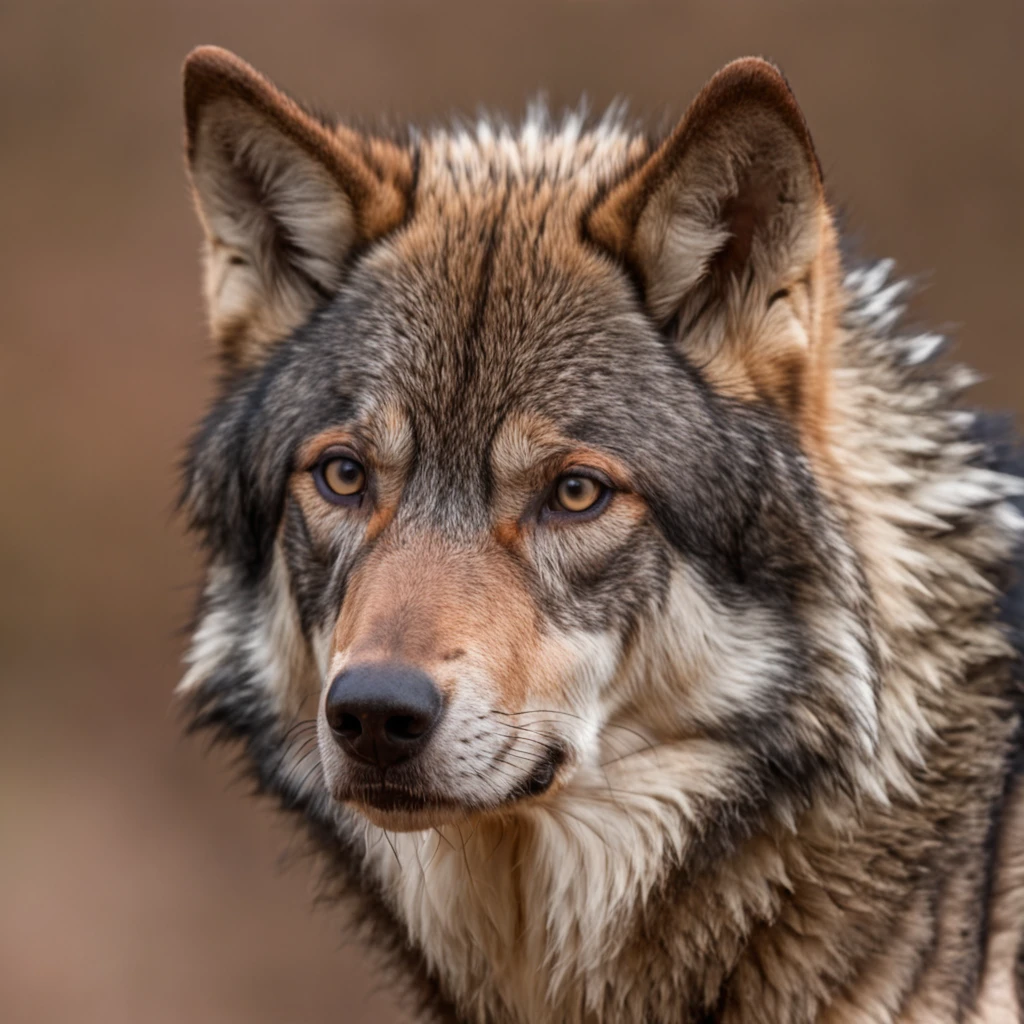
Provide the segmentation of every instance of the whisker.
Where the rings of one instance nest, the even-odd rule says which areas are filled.
[[[316,718],[308,718],[293,723],[285,733],[281,737],[282,741],[286,740],[295,730],[304,727],[315,726],[317,721]]]
[[[454,851],[455,847],[447,837],[434,825],[433,829],[437,834],[440,840],[442,840]]]
[[[491,767],[500,770],[500,765],[505,765],[508,769],[517,774],[509,776],[514,779],[520,776],[522,772],[522,766],[506,761],[503,757],[498,757],[492,760]]]
[[[518,712],[504,712],[497,709],[492,709],[491,713],[507,717],[517,717],[530,714],[550,714],[566,716],[587,723],[586,719],[579,715],[562,709],[529,709]],[[604,724],[603,729],[616,729],[624,731],[645,742],[649,742],[648,738],[638,731],[630,727],[617,723],[609,723]]]
[[[419,844],[414,844],[413,849],[415,858],[419,867],[422,879],[425,886],[426,882],[426,872],[420,856],[420,848]],[[429,867],[429,860],[428,865]]]
[[[514,728],[521,733],[527,733],[536,736],[544,736],[549,742],[543,745],[549,749],[551,744],[557,744],[562,742],[562,738],[548,733],[531,729],[527,726],[514,726]],[[620,747],[612,745],[612,737],[606,735],[604,738],[608,745],[618,757],[625,757],[637,751],[631,748],[620,754],[617,753]],[[647,745],[643,749],[652,749],[652,741],[647,741]],[[618,737],[616,742],[621,743],[628,742],[622,737]],[[541,740],[533,740],[533,742],[539,743]]]
[[[318,756],[309,771],[306,774],[297,788],[300,793],[304,790],[307,783],[312,776],[316,771],[321,769],[321,765]]]
[[[287,742],[288,737],[298,729],[302,727],[315,727],[316,719],[307,719],[296,723],[283,734],[280,741],[282,748],[280,756],[273,765],[271,774],[275,774],[282,766],[289,755],[295,752],[296,745]],[[315,732],[314,735],[299,740],[297,746],[299,750],[316,737]]]
[[[670,744],[651,741],[648,745],[637,750],[630,751],[626,753],[601,762],[600,767],[604,767],[615,764],[625,760],[630,757],[651,752],[655,752]]]
[[[308,758],[316,752],[318,755],[318,748],[312,748],[304,753],[288,770],[282,777],[281,784],[285,786],[291,785],[294,781],[295,777],[303,767]]]
[[[402,870],[401,862],[398,856],[396,848],[387,831],[382,829],[383,834],[391,849],[397,863],[400,871]]]
[[[440,838],[436,844],[433,852],[426,863],[424,871],[429,868],[440,849],[441,845]],[[438,832],[437,828],[435,827],[431,830]],[[439,837],[440,833],[438,833]]]
[[[613,723],[608,723],[602,729],[607,730],[620,730],[629,734],[642,742],[643,746],[637,750],[631,750],[603,762],[602,766],[613,764],[628,757],[639,753],[651,751],[665,745],[647,737],[638,731],[629,727]],[[529,714],[562,714],[583,721],[582,717],[570,712],[553,709],[534,709],[529,711],[517,712],[501,712],[496,710],[492,713],[511,717]],[[520,729],[527,729],[527,726],[515,725],[514,727]],[[606,735],[606,739],[610,742],[611,738]]]
[[[518,730],[531,733],[548,738],[552,742],[559,742],[560,738],[536,729],[532,729],[527,725],[514,724],[509,726]],[[557,724],[555,722],[543,721],[533,723],[537,725]],[[650,741],[638,733],[632,730],[626,730],[633,732],[638,737],[649,743]],[[606,735],[605,739],[610,744],[612,740],[611,736]],[[626,727],[613,726],[612,728],[619,728],[626,729]],[[527,712],[520,712],[519,714],[523,714]],[[617,739],[622,740],[622,738]]]
[[[495,755],[491,759],[492,763],[511,757],[528,766],[533,766],[538,763],[536,759],[527,755],[522,753],[518,753],[514,750],[508,750]]]
[[[549,733],[541,731],[526,725],[517,725],[507,727],[515,729],[518,732],[531,734],[544,737],[550,740],[555,741],[557,737]],[[537,725],[545,725],[545,722],[541,722]]]
[[[511,743],[510,749],[520,745],[527,749],[531,749],[542,754],[550,751],[553,745],[557,745],[560,741],[560,737],[550,736],[543,740],[527,733],[517,732],[509,736]]]
[[[489,863],[496,853],[504,841],[507,829],[506,821],[502,820],[501,825],[501,834],[497,843],[492,851],[486,858],[485,863]]]
[[[288,753],[297,757],[304,756],[317,745],[317,739],[313,737],[305,740],[290,749]]]

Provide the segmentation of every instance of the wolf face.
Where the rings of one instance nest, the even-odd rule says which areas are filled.
[[[466,1020],[810,1020],[875,953],[894,968],[871,981],[883,1002],[926,976],[932,994],[974,983],[922,974],[911,943],[932,934],[934,821],[945,820],[951,856],[982,858],[1015,724],[996,599],[1018,521],[1004,499],[1019,486],[986,468],[944,405],[959,387],[955,376],[913,377],[928,338],[878,341],[895,317],[883,267],[841,281],[835,236],[808,130],[780,73],[762,60],[737,61],[715,76],[664,141],[629,132],[614,116],[589,126],[571,114],[558,126],[536,111],[517,132],[497,123],[400,139],[366,136],[316,120],[232,55],[204,47],[185,65],[189,167],[206,239],[206,296],[224,371],[218,396],[189,448],[183,504],[208,553],[209,571],[183,690],[196,719],[243,741],[260,785],[306,816],[323,848],[344,860],[345,884],[397,930],[393,941]]]
[[[210,52],[193,59],[189,97],[193,178],[208,234],[212,318],[231,363],[223,393],[193,446],[186,491],[198,526],[208,535],[217,572],[250,594],[250,610],[283,601],[309,665],[259,680],[283,717],[306,696],[314,698],[325,791],[387,828],[418,829],[543,798],[606,760],[686,737],[708,749],[709,771],[729,770],[739,751],[772,765],[777,779],[722,796],[743,803],[795,797],[825,761],[842,773],[836,750],[870,751],[875,727],[872,657],[856,565],[810,464],[823,403],[816,365],[828,340],[834,254],[813,154],[781,78],[764,63],[741,63],[713,82],[680,130],[653,154],[610,121],[587,131],[573,118],[556,131],[534,123],[517,139],[501,128],[386,147],[391,171],[374,164],[372,147],[313,122],[236,62]],[[388,200],[403,213],[373,227],[363,204]],[[386,199],[361,197],[340,150]],[[235,622],[231,635],[260,633],[259,623]]]

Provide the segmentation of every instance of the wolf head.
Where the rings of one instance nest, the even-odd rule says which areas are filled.
[[[678,803],[698,826],[705,846],[772,813],[792,813],[822,787],[847,789],[877,738],[877,683],[864,583],[841,510],[842,472],[830,448],[832,345],[840,301],[835,237],[809,130],[776,68],[753,58],[732,63],[707,84],[677,128],[660,142],[629,131],[613,116],[590,126],[571,114],[558,126],[536,112],[516,131],[499,123],[397,139],[365,135],[315,119],[233,55],[204,47],[186,62],[187,157],[205,240],[206,300],[224,371],[218,396],[190,445],[183,502],[209,556],[208,580],[184,683],[198,719],[245,738],[264,785],[328,814],[350,808],[386,829],[413,830],[484,816],[514,816],[605,784],[607,765],[632,760],[631,798]],[[682,753],[666,780],[656,757],[667,745]]]

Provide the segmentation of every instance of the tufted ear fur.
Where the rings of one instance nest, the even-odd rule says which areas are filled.
[[[412,175],[409,154],[395,146],[342,128],[329,127],[303,110],[241,59],[218,47],[201,47],[189,54],[183,70],[188,163],[198,212],[206,233],[205,290],[212,333],[229,365],[242,366],[258,361],[272,343],[286,336],[339,287],[347,257],[355,247],[395,228],[404,216]]]
[[[782,75],[771,63],[749,57],[726,65],[702,90],[679,125],[658,149],[599,203],[586,222],[590,238],[630,265],[641,281],[650,316],[671,330],[676,343],[717,389],[737,397],[768,401],[806,430],[819,432],[827,401],[829,337],[836,317],[838,258],[833,226],[824,196],[822,177],[807,126]]]

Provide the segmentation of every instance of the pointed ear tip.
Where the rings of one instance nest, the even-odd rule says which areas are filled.
[[[232,94],[243,101],[253,102],[269,89],[269,84],[252,66],[232,52],[216,45],[202,45],[192,50],[185,59],[182,70],[183,78],[184,112],[189,154],[198,128],[201,109],[212,100],[225,94]]]
[[[201,71],[209,69],[225,70],[232,69],[251,69],[249,64],[232,51],[214,44],[205,44],[194,47],[186,56],[183,63],[184,74],[188,74],[193,71]]]
[[[720,111],[725,108],[759,105],[771,111],[785,123],[813,156],[820,178],[821,172],[811,134],[802,110],[789,83],[778,66],[762,57],[743,57],[728,63],[711,78],[694,104],[708,111]]]
[[[741,90],[750,95],[759,94],[766,97],[772,97],[794,107],[796,103],[793,92],[781,69],[771,61],[760,57],[748,56],[731,61],[714,74],[707,84],[704,90],[714,92]]]
[[[198,104],[214,93],[251,86],[262,78],[254,68],[231,51],[214,45],[203,45],[195,48],[185,58],[182,69],[186,108],[187,113],[194,110]]]
[[[777,78],[782,78],[782,72],[776,63],[764,57],[752,55],[731,59],[718,73],[726,72],[732,69],[752,74],[762,74]]]
[[[246,66],[242,60],[232,52],[215,45],[200,45],[191,50],[185,58],[182,68],[183,77],[186,83],[197,78],[203,78],[216,74],[229,73],[240,65]]]

